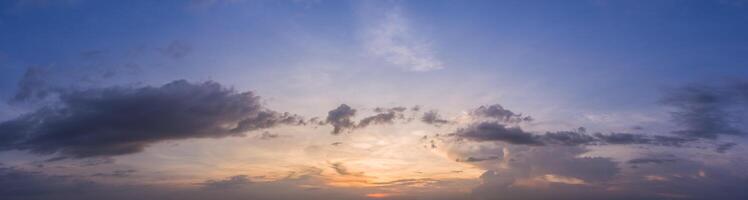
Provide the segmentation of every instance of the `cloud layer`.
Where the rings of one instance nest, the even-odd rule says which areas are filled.
[[[243,136],[245,132],[272,127],[282,124],[301,124],[305,122],[296,115],[276,112],[263,107],[259,101],[259,97],[250,92],[240,93],[214,82],[192,83],[182,80],[177,80],[159,87],[116,87],[82,90],[66,90],[59,93],[59,100],[56,104],[45,106],[35,111],[5,122],[0,123],[0,135],[3,139],[0,148],[7,150],[11,149],[26,150],[40,154],[51,154],[58,153],[64,156],[80,158],[84,157],[121,155],[139,152],[151,144],[166,140],[172,140],[192,138],[218,138],[232,136]]]

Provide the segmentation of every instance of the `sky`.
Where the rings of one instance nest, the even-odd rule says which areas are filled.
[[[591,199],[748,199],[748,138],[748,1],[736,0],[702,1],[478,1],[324,1],[204,0],[180,1],[0,0],[0,196],[9,200],[84,199],[222,199],[231,200],[254,199],[472,199],[476,200]]]

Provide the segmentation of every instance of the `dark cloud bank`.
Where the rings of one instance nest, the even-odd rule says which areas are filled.
[[[611,133],[607,134],[597,133],[588,134],[583,128],[573,131],[548,132],[544,134],[535,134],[524,131],[518,124],[525,122],[532,121],[531,117],[517,114],[498,105],[482,106],[470,112],[471,117],[478,119],[466,127],[460,128],[451,135],[461,139],[476,141],[501,141],[512,144],[529,145],[564,145],[568,146],[591,145],[624,145],[629,144],[679,147],[689,143],[701,140],[715,141],[720,136],[745,136],[748,122],[748,81],[734,81],[718,85],[693,85],[666,91],[665,95],[660,102],[669,109],[674,123],[678,128],[669,134]],[[738,144],[729,142],[717,145],[715,151],[724,153]],[[424,122],[429,123],[434,120],[424,120]]]
[[[58,93],[59,101],[52,105],[48,105],[14,119],[0,123],[0,150],[26,150],[40,154],[57,154],[61,156],[78,158],[100,156],[113,156],[139,152],[148,146],[161,141],[194,138],[217,138],[233,136],[243,136],[245,132],[272,127],[283,124],[304,124],[303,120],[295,115],[273,111],[261,105],[258,96],[250,92],[237,92],[214,82],[195,83],[179,80],[157,87],[115,87],[81,90],[63,90]]]

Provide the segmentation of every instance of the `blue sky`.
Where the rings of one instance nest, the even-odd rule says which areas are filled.
[[[440,195],[436,188],[445,189],[446,198],[501,199],[490,191],[500,191],[518,199],[542,198],[544,193],[533,196],[522,189],[494,190],[511,173],[511,187],[537,187],[576,198],[652,198],[675,197],[740,199],[746,193],[711,194],[713,188],[704,188],[703,194],[691,194],[692,187],[667,185],[677,174],[696,173],[693,180],[679,180],[698,187],[708,170],[728,174],[748,164],[744,157],[746,128],[748,60],[748,2],[736,0],[712,1],[255,1],[231,0],[171,1],[8,0],[0,2],[0,112],[0,151],[0,186],[6,174],[40,172],[46,176],[80,175],[91,170],[126,175],[80,178],[112,189],[127,184],[175,187],[183,194],[202,193],[195,185],[263,183],[224,197],[228,199],[247,195],[270,199],[278,188],[325,188],[318,198],[426,198]],[[194,124],[214,120],[220,127],[197,127],[189,131],[147,126],[129,112],[113,114],[110,109],[130,98],[131,110],[147,113],[155,103],[134,104],[149,94],[180,102],[159,107],[208,105],[237,106],[256,105],[263,108],[249,113],[216,115],[194,113]],[[615,166],[619,179],[601,181],[594,177],[559,168],[525,172],[524,167],[548,164],[541,159],[556,153],[558,159],[601,158],[575,162],[602,167]],[[218,131],[258,113],[269,113],[278,120],[255,129]],[[554,184],[627,188],[626,192],[611,194],[602,191],[586,196],[558,187]],[[210,83],[233,89],[238,94],[208,95],[203,103],[173,91],[182,88],[198,95],[215,89]],[[101,148],[99,153],[81,153],[82,149],[105,146],[64,141],[106,141],[119,148],[120,142],[134,140],[132,150]],[[564,132],[587,136],[589,140],[569,146],[548,133]],[[662,191],[613,183],[632,181],[634,176],[662,184]],[[104,119],[115,115],[141,129],[118,130],[118,124],[87,120]],[[660,160],[649,171],[628,169],[635,159]],[[514,166],[508,162],[515,151],[537,157]],[[308,173],[310,169],[320,169],[306,180],[283,178],[282,173]],[[678,172],[665,166],[673,159],[697,172]],[[746,183],[748,173],[731,174],[745,179],[711,179],[718,183]],[[632,141],[618,142],[615,133],[635,134]],[[304,125],[285,122],[286,112],[301,119]],[[88,169],[79,163],[102,159],[107,161]],[[336,116],[333,111],[347,113],[342,104],[352,107],[356,114]],[[240,98],[243,91],[251,91],[259,100]],[[77,198],[52,192],[43,198]],[[426,120],[430,110],[445,122]],[[340,135],[328,133],[339,126],[350,133]],[[416,168],[422,174],[389,173]],[[40,162],[66,170],[35,167]],[[56,186],[37,186],[57,188],[76,187],[66,182]],[[508,120],[521,114],[534,120]],[[544,154],[529,149],[559,149]],[[655,136],[673,137],[670,144]],[[629,196],[638,191],[652,196]],[[465,173],[445,175],[444,171],[460,171]],[[499,112],[503,118],[481,113]],[[122,134],[104,138],[95,135]],[[158,190],[143,193],[158,196]],[[107,141],[121,136],[123,141]],[[45,138],[58,138],[42,144]]]

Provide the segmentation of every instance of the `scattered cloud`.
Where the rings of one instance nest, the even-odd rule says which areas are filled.
[[[430,43],[415,32],[404,15],[402,9],[397,7],[378,12],[373,16],[370,17],[374,19],[366,25],[366,30],[364,34],[365,47],[370,54],[381,58],[392,64],[400,66],[409,71],[426,71],[437,70],[443,68],[442,61],[436,56]]]
[[[331,124],[334,128],[332,132],[334,134],[339,134],[344,131],[348,129],[353,129],[355,126],[355,122],[351,118],[355,116],[356,110],[352,108],[345,104],[341,104],[341,105],[334,109],[328,112],[328,115],[325,122]]]
[[[481,106],[470,112],[471,116],[478,118],[482,118],[496,120],[500,122],[507,123],[515,123],[531,121],[534,120],[529,116],[524,116],[520,114],[515,113],[510,110],[504,109],[500,104],[496,104],[492,105],[486,106]]]
[[[422,118],[421,116],[421,121],[427,124],[431,124],[437,126],[450,123],[450,121],[441,118],[441,117],[438,112],[439,111],[434,110],[430,110],[423,114]]]

